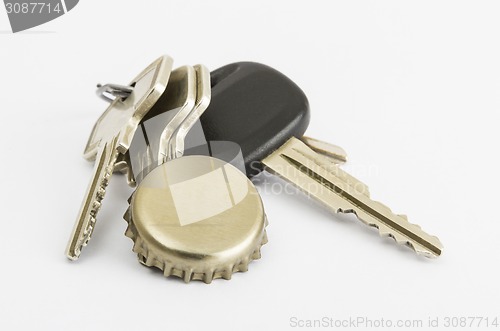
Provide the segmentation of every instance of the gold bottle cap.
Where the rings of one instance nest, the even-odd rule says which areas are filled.
[[[247,271],[249,262],[260,257],[260,247],[268,241],[265,229],[267,222],[261,199],[254,185],[245,175],[233,166],[221,160],[205,156],[186,156],[165,163],[150,172],[137,188],[130,201],[130,206],[125,215],[128,225],[126,235],[134,241],[133,251],[137,253],[141,263],[161,269],[165,276],[176,276],[182,278],[187,282],[191,280],[203,280],[206,284],[217,278],[230,279],[234,272]]]

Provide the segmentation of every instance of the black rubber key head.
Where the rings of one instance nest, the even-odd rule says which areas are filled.
[[[292,136],[299,138],[303,135],[309,123],[310,115],[308,100],[303,91],[291,80],[276,70],[263,64],[248,62],[240,62],[227,65],[216,70],[211,73],[212,97],[209,107],[201,117],[201,122],[207,141],[228,141],[236,143],[240,146],[244,159],[247,176],[251,177],[262,171],[262,160],[284,144]]]

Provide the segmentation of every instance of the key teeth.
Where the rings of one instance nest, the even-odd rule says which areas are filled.
[[[413,250],[413,251],[419,255],[422,255],[429,258],[437,258],[440,254],[433,253],[417,244],[410,241],[404,236],[396,232],[391,231],[388,227],[383,227],[379,226],[379,233],[381,237],[387,237],[391,238],[398,244],[407,246]],[[435,240],[435,246],[442,250],[442,245],[439,239],[435,235],[430,237]],[[411,225],[421,229],[421,227],[415,224],[409,223]]]
[[[352,209],[345,209],[339,208],[336,213],[345,213],[343,214],[351,213],[355,215],[357,219],[368,225],[377,229],[379,233],[380,237],[388,237],[393,239],[397,244],[406,246],[412,249],[416,254],[424,256],[430,258],[437,258],[441,253],[443,247],[439,239],[435,236],[430,236],[435,242],[433,245],[439,249],[439,253],[429,251],[429,250],[424,247],[420,249],[421,245],[417,245],[409,240],[404,236],[392,230],[386,226],[382,226],[374,222],[371,222],[364,219],[360,218],[356,211]],[[406,215],[397,215],[405,220],[410,226],[421,230],[421,226],[416,224],[410,223]],[[384,205],[379,202],[376,203],[378,204],[389,212],[392,213],[391,209]]]
[[[421,252],[417,251],[417,250],[414,245],[403,236],[391,231],[388,227],[374,225],[374,227],[378,227],[378,229],[380,237],[387,237],[393,239],[397,244],[401,245],[405,245],[414,250],[417,254],[421,254]]]
[[[196,280],[202,281],[207,284],[211,284],[214,279],[221,279],[230,280],[235,272],[247,272],[250,261],[261,259],[261,249],[268,241],[267,231],[264,229],[260,245],[248,256],[235,264],[226,266],[223,270],[213,270],[211,269],[196,273],[193,269],[176,268],[172,262],[167,260],[165,261],[161,258],[154,256],[152,252],[148,249],[147,245],[138,234],[132,220],[130,205],[123,216],[128,225],[124,234],[134,242],[132,250],[137,254],[139,262],[144,265],[150,267],[155,267],[163,271],[164,277],[170,277],[174,276],[182,279],[186,283]],[[267,228],[268,222],[267,216],[264,223]]]
[[[407,245],[413,248],[416,253],[427,256],[440,256],[442,247],[441,243],[423,231],[417,226],[408,222],[405,214],[399,217],[393,213],[389,207],[377,201],[373,201],[369,196],[366,185],[344,172],[341,168],[313,151],[298,139],[292,137],[282,146],[262,161],[268,171],[278,175],[297,186],[310,195],[324,204],[330,209],[338,213],[354,213],[359,220],[368,225],[379,229],[380,235],[394,238],[397,243]],[[310,185],[315,185],[321,190],[310,191]],[[365,190],[360,190],[358,185]],[[384,223],[388,228],[384,228]]]
[[[109,183],[109,180],[112,173],[112,169],[107,166],[106,171],[104,176],[99,184],[99,188],[96,192],[96,194],[92,203],[92,207],[89,213],[89,221],[86,227],[83,232],[83,237],[78,243],[75,249],[76,256],[79,256],[83,247],[87,246],[90,240],[92,235],[95,228],[96,221],[96,217],[102,205],[102,201],[104,198],[106,193],[106,189]]]

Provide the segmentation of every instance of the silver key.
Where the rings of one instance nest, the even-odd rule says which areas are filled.
[[[189,66],[178,68],[186,71],[186,81],[182,80],[177,88],[171,89],[167,86],[167,95],[171,91],[181,96],[180,100],[185,100],[184,104],[183,104],[178,107],[173,109],[172,104],[168,104],[166,108],[171,109],[161,115],[169,117],[167,123],[160,137],[158,149],[157,165],[160,165],[168,160],[170,155],[172,155],[171,146],[175,148],[175,140],[173,145],[172,139],[175,137],[175,134],[181,125],[189,115],[195,108],[197,92],[197,75],[195,69]],[[172,100],[176,100],[174,97]]]
[[[168,153],[169,143],[176,130],[194,108],[196,103],[196,72],[192,66],[184,66],[172,71],[165,93],[145,119],[140,124],[140,128],[134,136],[129,152],[129,167],[137,185],[146,175],[160,164],[164,163],[164,159]]]
[[[196,79],[192,82],[181,75],[173,75],[177,71],[173,72],[165,94],[171,97],[159,101],[157,108],[151,113],[152,117],[145,120],[141,125],[141,130],[136,133],[130,150],[128,154],[129,158],[128,162],[131,175],[136,183],[141,182],[143,178],[159,164],[183,155],[185,145],[184,140],[187,133],[195,126],[200,130],[199,118],[209,105],[211,93],[210,80],[210,71],[202,65],[195,65],[194,70]],[[190,95],[196,96],[193,100],[188,100]],[[182,93],[172,94],[175,92],[183,89]],[[191,109],[186,105],[195,104]]]
[[[210,71],[203,65],[195,65],[194,67],[196,74],[196,102],[195,106],[192,110],[186,117],[182,123],[177,129],[171,138],[169,143],[167,159],[168,160],[183,156],[184,152],[185,144],[184,142],[187,134],[199,120],[200,117],[206,109],[207,109],[211,99]]]
[[[124,100],[118,98],[113,101],[96,123],[84,152],[85,158],[91,161],[95,160],[95,168],[68,245],[66,253],[69,259],[76,260],[80,256],[82,248],[87,244],[91,237],[96,221],[96,217],[105,194],[105,190],[115,167],[119,155],[126,153],[130,146],[131,141],[140,122],[163,93],[168,83],[173,63],[172,59],[166,55],[155,61],[134,79],[131,85],[134,86],[133,92]]]
[[[380,235],[394,238],[400,244],[404,244],[414,249],[416,253],[432,258],[440,256],[443,246],[437,237],[427,234],[417,225],[409,223],[406,216],[393,213],[387,206],[370,199],[367,186],[346,173],[328,158],[315,152],[300,140],[292,137],[281,147],[262,161],[267,170],[281,177],[290,182],[334,212],[339,213],[353,213],[365,224],[378,228]]]

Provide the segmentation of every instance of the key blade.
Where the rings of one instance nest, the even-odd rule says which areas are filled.
[[[196,98],[196,73],[194,68],[189,66],[183,66],[172,71],[165,91],[160,98],[144,118],[140,124],[140,129],[135,132],[132,142],[128,151],[129,157],[129,165],[136,183],[139,184],[146,175],[157,166],[165,161],[169,154],[170,141],[173,135],[186,117],[195,106]]]
[[[80,210],[67,247],[66,254],[69,259],[73,260],[77,260],[81,253],[82,248],[87,245],[95,227],[97,213],[99,212],[106,190],[110,178],[113,172],[115,164],[119,154],[116,148],[118,137],[117,137],[109,143],[106,143],[98,150],[93,175],[85,195],[82,206]]]
[[[299,139],[303,142],[310,148],[314,151],[329,158],[333,162],[337,164],[342,164],[347,162],[347,154],[343,148],[339,146],[335,145],[309,137],[304,136]]]
[[[152,63],[136,77],[130,85],[134,87],[131,93],[125,100],[117,99],[111,103],[95,124],[84,152],[84,158],[96,161],[94,171],[68,245],[66,253],[70,259],[75,260],[80,256],[82,249],[89,241],[95,226],[96,217],[105,193],[105,189],[118,161],[121,164],[117,167],[123,171],[125,159],[118,160],[118,155],[127,153],[130,143],[141,121],[162,96],[169,79],[172,67],[172,59],[167,56],[162,56]]]
[[[171,89],[169,84],[167,87],[166,93],[168,98],[169,93],[174,93],[176,98],[172,97],[171,99],[173,103],[182,102],[174,107],[176,108],[170,107],[166,109],[173,109],[166,113],[170,116],[168,123],[165,127],[160,137],[157,160],[158,166],[169,160],[174,153],[171,148],[176,144],[172,144],[172,139],[175,138],[175,133],[179,127],[193,110],[196,103],[196,87],[197,81],[196,72],[194,68],[190,66],[184,66],[177,69],[172,73],[171,80],[178,82],[177,88]]]
[[[343,148],[339,146],[335,145],[322,141],[309,137],[304,136],[299,139],[308,147],[313,151],[321,155],[326,158],[331,162],[338,165],[344,164],[347,160],[347,154]],[[342,177],[343,180],[349,183],[349,185],[353,186],[360,192],[368,196],[369,196],[369,187],[352,176],[345,172],[343,172]]]
[[[195,65],[194,68],[196,75],[196,101],[194,107],[177,129],[171,139],[171,144],[173,144],[169,150],[172,154],[167,157],[170,159],[181,157],[183,156],[185,148],[185,139],[188,133],[193,127],[200,117],[205,111],[207,109],[211,99],[211,94],[210,71],[203,65]]]
[[[358,189],[345,179],[350,177],[344,171],[324,157],[316,153],[296,138],[292,138],[262,162],[268,171],[276,174],[300,188],[304,192],[322,203],[329,209],[337,213],[353,213],[365,224],[378,228],[381,236],[392,237],[397,243],[406,245],[412,248],[417,254],[431,258],[440,257],[443,247],[439,239],[426,233],[417,225],[409,223],[404,216],[396,215],[386,206],[370,199],[368,193]]]

